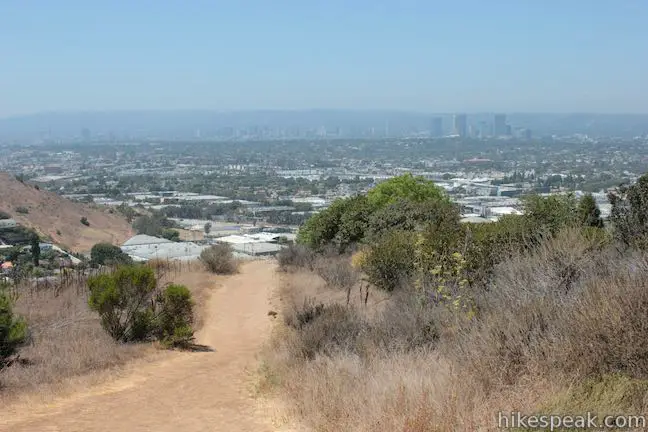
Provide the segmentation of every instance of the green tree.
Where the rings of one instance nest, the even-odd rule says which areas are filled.
[[[114,265],[131,264],[133,260],[118,247],[109,243],[96,243],[91,249],[91,265]]]
[[[30,240],[31,248],[31,252],[32,260],[35,267],[39,266],[40,256],[41,251],[40,248],[40,243],[38,235],[34,233]]]
[[[372,213],[369,220],[366,238],[370,243],[372,239],[379,237],[387,231],[395,230],[412,231],[423,227],[431,223],[437,223],[442,220],[452,220],[455,225],[459,227],[459,211],[456,205],[442,201],[434,201],[414,202],[404,199],[402,199],[396,202],[378,210]]]
[[[576,226],[580,224],[578,208],[578,202],[574,195],[570,193],[568,194],[557,194],[544,197],[537,195],[529,195],[522,198],[524,211],[524,215],[531,225],[536,227],[536,230],[543,235],[554,235],[562,229],[569,226]]]
[[[209,222],[206,222],[204,226],[204,231],[207,236],[210,232],[212,227],[212,224]]]
[[[369,202],[377,208],[381,208],[389,204],[395,203],[401,199],[406,199],[413,202],[436,201],[441,201],[450,202],[449,198],[443,189],[437,186],[432,182],[420,176],[414,176],[410,173],[395,177],[380,183],[369,191],[367,195]]]
[[[350,245],[362,239],[372,210],[365,196],[357,196],[351,198],[337,199],[325,210],[312,216],[300,229],[298,235],[298,241],[314,249],[320,249],[328,244],[335,242],[339,249],[343,250]]]
[[[13,312],[13,305],[14,301],[8,292],[6,286],[0,284],[0,370],[10,362],[11,358],[15,355],[19,347],[23,345],[27,339],[27,323]]]
[[[180,234],[177,230],[171,229],[163,229],[161,235],[161,237],[169,240],[172,241],[176,242],[180,241]]]
[[[579,203],[578,210],[579,218],[583,226],[592,227],[602,228],[604,224],[602,219],[600,210],[597,205],[595,200],[591,194],[586,194],[581,198]]]

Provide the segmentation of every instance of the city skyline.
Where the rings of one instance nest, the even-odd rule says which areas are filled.
[[[629,0],[620,2],[550,1],[539,4],[507,1],[492,3],[469,0],[460,4],[406,2],[301,2],[286,0],[276,4],[253,0],[247,4],[205,4],[171,1],[163,3],[114,1],[89,3],[74,0],[40,3],[38,9],[19,2],[2,6],[4,24],[0,32],[0,54],[7,60],[0,71],[0,117],[48,111],[171,109],[303,109],[325,107],[336,109],[393,109],[422,112],[537,112],[648,113],[648,96],[644,88],[648,59],[641,55],[647,36],[648,3]]]

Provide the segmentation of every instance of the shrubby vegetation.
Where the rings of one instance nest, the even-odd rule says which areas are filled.
[[[286,330],[266,354],[266,376],[291,398],[298,413],[319,430],[475,430],[484,425],[498,409],[524,407],[531,413],[557,406],[554,398],[559,397],[563,408],[591,406],[600,412],[627,412],[646,409],[647,386],[639,385],[648,375],[648,355],[643,348],[643,324],[648,318],[645,281],[648,277],[648,175],[611,197],[613,208],[610,223],[605,224],[591,194],[578,199],[573,195],[529,196],[523,198],[524,215],[502,217],[495,223],[461,224],[458,211],[435,186],[420,179],[412,186],[427,192],[411,192],[411,176],[385,181],[377,192],[340,201],[308,221],[300,232],[297,244],[281,254],[280,261],[289,279],[283,297],[291,300],[284,314]],[[338,259],[361,271],[363,277],[334,279],[318,265]],[[343,280],[349,294],[354,286],[361,294],[357,301],[335,293],[339,290],[329,280]],[[316,274],[330,293],[316,297],[323,287],[313,292],[311,274]],[[486,404],[488,415],[473,408]],[[531,387],[539,396],[527,396]],[[598,388],[596,395],[585,388]]]
[[[123,266],[110,273],[92,277],[87,281],[90,292],[89,307],[100,315],[103,328],[118,342],[132,342],[156,339],[169,346],[187,347],[193,340],[193,331],[191,327],[193,315],[191,294],[186,287],[179,285],[170,285],[163,289],[158,287],[153,269],[146,266]]]
[[[172,228],[175,228],[175,224],[170,220],[165,217],[161,212],[154,212],[150,215],[144,215],[137,218],[133,223],[133,227],[137,232],[139,234],[143,234],[158,237],[165,238],[172,241],[179,241],[179,232]]]
[[[218,274],[232,274],[237,272],[238,268],[238,263],[233,255],[233,251],[230,245],[223,243],[219,243],[206,249],[201,252],[200,259],[210,272]]]
[[[9,291],[7,286],[0,284],[0,370],[8,364],[16,354],[18,348],[25,343],[27,336],[27,325],[25,320],[15,314],[13,308],[15,300]]]
[[[118,265],[131,264],[133,260],[117,246],[107,243],[96,243],[91,250],[91,259],[90,264],[94,266],[101,265]]]

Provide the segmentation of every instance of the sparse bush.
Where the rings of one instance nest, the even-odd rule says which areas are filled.
[[[211,246],[201,252],[200,259],[205,265],[210,272],[218,274],[232,274],[237,272],[238,268],[238,264],[233,255],[233,252],[231,246],[227,244],[222,243]]]
[[[349,257],[344,256],[338,257],[323,256],[316,259],[315,261],[314,268],[316,272],[329,286],[340,289],[349,288],[355,284],[359,280],[360,276],[359,272],[351,265]]]
[[[0,211],[0,220],[7,219],[11,219],[11,215],[6,212],[2,211]]]
[[[27,207],[21,206],[17,206],[19,207],[16,207],[15,211],[20,214],[27,214],[29,213],[29,209]]]
[[[314,264],[315,254],[309,247],[299,244],[291,244],[284,248],[277,254],[277,258],[280,268],[285,271],[292,267],[312,270]]]
[[[16,353],[17,349],[24,344],[27,338],[27,323],[21,318],[16,316],[13,310],[14,300],[4,285],[0,285],[0,370],[8,364]]]
[[[357,342],[361,336],[367,332],[368,324],[360,316],[354,308],[335,304],[326,305],[309,303],[305,303],[304,308],[295,312],[295,318],[288,321],[298,330],[296,334],[297,338],[292,346],[294,357],[303,359],[312,360],[318,355],[328,356],[338,352],[358,352],[361,347]]]
[[[90,224],[87,218],[87,216],[86,218],[85,216],[80,219],[80,223],[86,226],[90,226]]]
[[[639,178],[637,182],[631,186],[624,186],[620,187],[617,193],[612,193],[608,195],[609,200],[612,205],[612,209],[610,219],[613,225],[616,238],[623,244],[628,247],[635,247],[641,249],[648,249],[648,173]]]

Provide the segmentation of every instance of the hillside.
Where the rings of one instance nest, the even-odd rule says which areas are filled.
[[[87,252],[97,242],[106,241],[115,244],[121,244],[132,235],[131,227],[126,220],[116,213],[112,214],[107,210],[96,208],[85,204],[75,203],[50,192],[38,190],[32,186],[19,182],[11,175],[4,173],[0,173],[0,210],[9,214],[20,224],[34,229],[42,235],[48,237],[55,243],[66,247],[75,252]],[[29,213],[16,212],[17,207],[25,207]],[[82,217],[86,217],[90,226],[83,225],[80,221]]]

